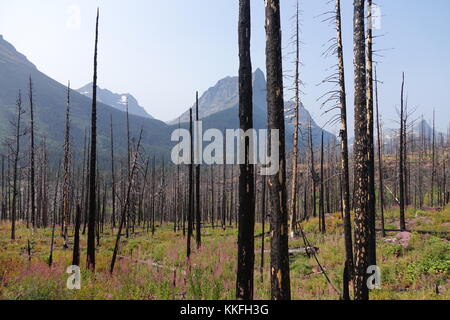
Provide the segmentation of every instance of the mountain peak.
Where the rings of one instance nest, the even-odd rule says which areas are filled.
[[[254,72],[254,77],[257,78],[261,78],[265,80],[265,76],[263,72],[260,68],[257,68]]]
[[[107,89],[103,89],[97,86],[97,101],[98,101],[122,111],[126,111],[126,101],[128,100],[129,113],[135,115],[140,116],[146,118],[154,118],[145,111],[145,110],[131,94],[127,93],[118,94],[111,91]],[[76,91],[85,96],[89,98],[92,98],[93,83],[91,82],[86,85],[80,88]]]

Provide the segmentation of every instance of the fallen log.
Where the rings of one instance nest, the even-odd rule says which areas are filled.
[[[294,256],[296,254],[302,254],[310,256],[311,255],[316,254],[319,252],[319,248],[315,247],[304,247],[300,248],[297,248],[289,249],[289,254],[290,256]],[[270,253],[270,249],[267,249],[263,251],[266,253]],[[259,251],[261,250],[257,250],[257,253],[261,252]]]

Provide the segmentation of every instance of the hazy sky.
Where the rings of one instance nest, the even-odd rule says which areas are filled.
[[[0,0],[0,33],[43,72],[62,83],[71,80],[73,88],[78,88],[92,81],[95,9],[100,6],[99,75],[99,86],[119,93],[130,92],[155,118],[170,121],[192,104],[196,89],[203,92],[223,77],[237,75],[238,67],[237,36],[238,0],[130,0],[126,1],[112,0]],[[377,57],[379,78],[383,83],[379,89],[381,109],[385,126],[394,127],[400,98],[401,72],[406,71],[406,89],[410,108],[418,108],[416,115],[424,114],[426,119],[431,119],[432,109],[436,108],[437,124],[444,131],[450,119],[449,97],[450,53],[450,0],[378,0],[381,10],[381,29],[375,33],[383,36],[376,39],[375,49],[382,49]],[[323,115],[316,101],[328,88],[316,85],[330,72],[325,69],[335,64],[335,58],[322,58],[323,45],[334,35],[334,29],[316,16],[333,8],[324,0],[301,0],[302,14],[302,79],[305,83],[302,101],[320,125],[324,125],[331,116]],[[264,0],[253,0],[252,5],[252,51],[253,67],[265,70]],[[352,23],[352,0],[343,0],[343,10],[348,100],[349,109],[353,110]],[[292,68],[289,40],[292,35],[295,0],[281,0],[286,76]],[[284,85],[289,85],[291,80],[287,77]],[[353,111],[348,117],[353,123]]]

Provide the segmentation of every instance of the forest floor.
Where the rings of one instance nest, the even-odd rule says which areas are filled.
[[[154,236],[139,229],[128,240],[123,236],[118,260],[113,276],[108,272],[114,246],[115,235],[105,229],[96,253],[96,274],[85,270],[86,250],[86,237],[81,236],[81,290],[68,290],[66,285],[69,275],[65,272],[72,260],[72,250],[63,250],[61,237],[55,237],[54,263],[50,269],[47,263],[50,247],[51,229],[39,229],[33,234],[19,222],[16,241],[10,241],[10,224],[4,223],[0,226],[0,299],[103,299],[153,299],[160,300],[183,299],[234,299],[237,243],[237,230],[233,228],[222,229],[209,227],[202,230],[202,247],[197,251],[194,238],[192,242],[193,251],[189,264],[185,257],[186,241],[181,232],[174,233],[172,224],[158,227]],[[389,231],[386,239],[377,234],[378,265],[381,269],[381,289],[371,291],[371,299],[386,299],[401,300],[450,299],[450,234],[400,234]],[[312,245],[318,248],[317,256],[334,286],[329,284],[314,258],[301,253],[291,256],[291,286],[293,299],[335,300],[340,298],[333,286],[341,291],[342,283],[344,250],[342,221],[339,214],[327,215],[327,231],[325,235],[319,233],[317,218],[303,224],[306,235]],[[450,206],[440,210],[416,211],[411,209],[407,211],[408,229],[450,232]],[[261,277],[259,266],[261,258],[261,238],[255,238],[255,299],[268,299],[270,290],[269,273],[269,250],[265,254],[265,266]],[[398,209],[385,212],[387,229],[398,229]],[[290,248],[304,248],[303,239],[290,240]],[[270,240],[266,236],[265,248],[270,250]],[[31,256],[28,255],[28,238],[31,243]],[[261,233],[261,226],[257,225],[256,235]]]

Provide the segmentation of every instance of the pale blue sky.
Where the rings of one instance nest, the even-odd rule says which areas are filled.
[[[202,92],[224,77],[238,74],[237,34],[238,0],[125,0],[0,0],[0,34],[37,65],[40,70],[62,83],[71,80],[73,87],[77,88],[91,81],[95,14],[96,7],[100,6],[99,85],[115,92],[131,92],[155,118],[170,121],[192,104],[196,89]],[[393,120],[397,117],[395,108],[399,103],[401,72],[406,71],[406,86],[410,107],[418,107],[417,116],[423,113],[426,119],[431,119],[432,107],[436,109],[438,127],[445,131],[450,119],[449,97],[450,51],[450,0],[377,0],[382,10],[381,29],[375,33],[384,36],[377,39],[375,49],[387,49],[379,59],[379,78],[384,84],[380,86],[380,100],[385,126],[396,126]],[[326,68],[336,63],[334,58],[321,58],[322,46],[335,32],[317,16],[331,8],[327,0],[302,0],[302,78],[305,83],[303,101],[319,124],[324,125],[330,116],[323,116],[316,99],[328,88],[315,86],[327,75]],[[253,67],[265,70],[264,0],[253,0],[252,5],[252,51]],[[353,109],[352,80],[352,0],[343,0],[343,10],[348,100],[349,109]],[[293,33],[291,17],[294,13],[295,0],[281,0],[282,8],[285,70],[291,69],[289,39]],[[79,25],[71,18],[78,9],[80,13]],[[348,118],[353,122],[353,111]]]

